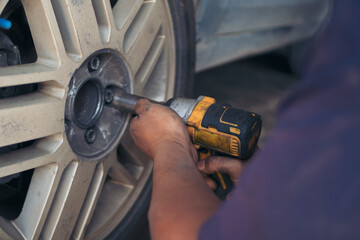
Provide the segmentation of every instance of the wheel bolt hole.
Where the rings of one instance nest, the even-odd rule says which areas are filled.
[[[105,89],[104,95],[105,101],[108,105],[109,104],[113,101],[114,95],[111,89],[107,88],[108,89]]]
[[[85,134],[85,140],[88,141],[86,142],[90,144],[93,143],[96,139],[96,133],[95,129],[91,128],[87,129],[87,130]]]
[[[99,68],[100,64],[100,59],[98,57],[95,57],[91,58],[88,64],[88,68],[90,72],[96,71]]]

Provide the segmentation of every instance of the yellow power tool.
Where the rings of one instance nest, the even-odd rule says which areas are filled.
[[[247,160],[255,150],[261,132],[262,122],[260,115],[255,113],[231,107],[229,104],[217,104],[214,98],[201,96],[196,99],[190,99],[181,97],[177,98],[173,98],[163,104],[169,107],[175,111],[185,123],[193,143],[197,149],[199,149],[201,159],[214,154],[221,155],[229,155],[243,160]],[[119,89],[112,89],[113,97],[110,104],[119,110],[129,112],[135,114],[135,106],[138,100],[145,98],[127,93]],[[219,188],[215,191],[220,198],[224,198],[231,190],[233,185],[228,174],[217,173],[212,177],[217,181]]]

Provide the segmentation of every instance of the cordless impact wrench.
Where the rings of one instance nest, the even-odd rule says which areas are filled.
[[[171,108],[176,112],[186,125],[191,139],[193,143],[200,153],[200,159],[213,155],[228,155],[243,160],[247,160],[256,149],[258,140],[261,132],[262,122],[260,115],[232,107],[228,104],[217,104],[214,98],[201,96],[196,99],[191,99],[180,97],[171,99],[165,103],[161,103]],[[135,114],[135,108],[137,101],[145,97],[130,94],[118,88],[108,89],[113,97],[110,105],[118,110]],[[232,189],[233,185],[230,178],[227,174],[220,173],[212,174],[212,178],[219,184],[216,193],[221,199],[225,198]],[[159,103],[152,100],[148,100],[152,102]]]

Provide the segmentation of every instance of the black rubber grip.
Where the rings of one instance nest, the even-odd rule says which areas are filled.
[[[245,160],[249,158],[256,149],[257,142],[260,135],[262,124],[261,116],[255,113],[231,107],[232,106],[228,104],[222,105],[214,103],[207,110],[202,121],[201,126],[207,128],[211,127],[215,128],[220,132],[226,133],[232,135],[236,137],[240,140],[240,154],[239,158]]]
[[[229,175],[224,173],[214,173],[216,174],[211,174],[210,176],[218,185],[217,189],[215,191],[216,194],[220,199],[225,200],[228,195],[232,190],[234,186],[234,185]],[[219,176],[220,174],[220,178]],[[221,178],[223,179],[220,179]]]

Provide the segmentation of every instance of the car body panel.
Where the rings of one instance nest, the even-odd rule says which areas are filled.
[[[229,0],[194,0],[196,12],[196,26],[197,30],[196,37],[196,71],[201,71],[233,60],[268,51],[298,41],[308,38],[313,35],[325,20],[330,7],[330,0],[324,0]]]

